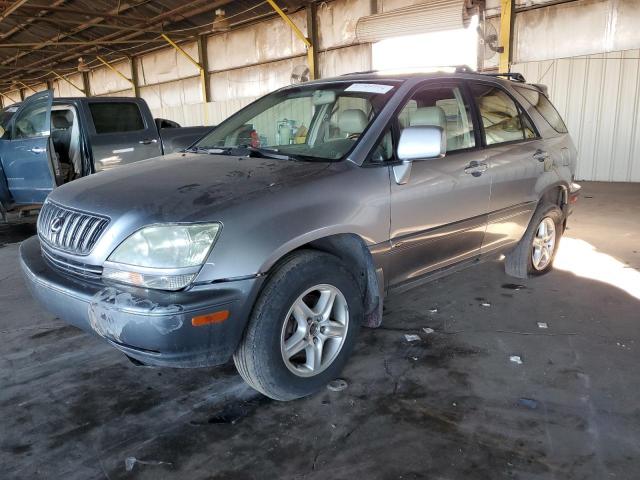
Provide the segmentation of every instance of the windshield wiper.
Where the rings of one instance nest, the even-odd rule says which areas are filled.
[[[238,145],[240,146],[220,147],[195,147],[189,151],[197,153],[203,153],[236,156],[246,156],[262,158],[267,158],[283,160],[290,160],[295,158],[295,156],[288,155],[279,153],[277,150],[255,147],[248,145]]]

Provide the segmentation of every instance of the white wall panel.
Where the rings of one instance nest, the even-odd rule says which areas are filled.
[[[546,61],[521,63],[513,66],[513,70],[523,73],[528,82],[543,83],[548,85],[552,101],[563,116],[579,152],[576,178],[584,180],[640,182],[640,50],[626,50],[626,51]]]
[[[323,52],[319,55],[320,71],[321,77],[331,77],[354,72],[371,70],[371,44],[362,44]]]
[[[255,98],[289,84],[292,71],[295,65],[302,64],[306,65],[306,56],[283,60],[260,65],[211,74],[210,79],[211,92],[213,101],[225,101],[243,98]]]
[[[85,96],[81,91],[75,88],[67,82],[56,78],[53,82],[54,97],[81,97]],[[83,81],[81,72],[76,74],[68,75],[65,78],[81,89],[83,88]]]
[[[371,0],[340,0],[333,2],[319,4],[317,13],[319,48],[324,49],[337,46],[351,45],[357,43],[356,32],[356,26],[358,19],[371,14]]]
[[[203,100],[199,77],[194,77],[156,85],[140,87],[140,97],[146,101],[155,117],[160,117],[169,119],[177,122],[184,126],[205,125]]]
[[[140,86],[160,83],[177,79],[194,76],[199,74],[199,69],[187,58],[172,47],[167,47],[143,56],[137,60],[138,79]],[[199,61],[197,43],[195,42],[185,43],[180,45],[190,56]]]
[[[636,0],[582,0],[519,13],[515,18],[514,35],[514,58],[516,62],[538,61],[542,60],[617,51],[640,48],[640,36],[637,31],[640,20],[640,2]]]
[[[9,98],[3,98],[4,106],[7,106],[13,103],[22,102],[19,91],[15,90],[12,91],[9,91],[4,93],[4,95]]]
[[[89,79],[91,87],[91,91],[92,95],[99,95],[131,89],[131,83],[124,79],[109,68],[105,66],[96,69],[89,72]],[[129,61],[120,61],[111,65],[128,78],[131,78],[131,69]]]
[[[131,88],[127,88],[129,89],[117,91],[96,95],[94,96],[107,97],[132,97],[134,96],[133,91]]]
[[[296,37],[291,28],[283,22],[281,18],[277,17],[269,20],[225,33],[208,37],[207,44],[208,63],[210,71],[218,71],[233,68],[304,54],[306,50],[304,43]],[[302,10],[291,15],[293,21],[305,35],[307,31],[306,22],[306,11]]]

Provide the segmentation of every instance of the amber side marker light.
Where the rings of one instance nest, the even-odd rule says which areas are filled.
[[[192,325],[196,327],[205,325],[221,323],[228,319],[229,315],[229,310],[224,310],[204,315],[193,317],[191,321]]]

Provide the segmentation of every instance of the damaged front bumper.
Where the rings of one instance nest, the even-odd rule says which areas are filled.
[[[202,286],[179,292],[157,291],[104,283],[100,281],[79,279],[62,273],[51,266],[42,256],[39,238],[33,237],[21,243],[20,251],[21,265],[28,285],[33,295],[43,307],[63,320],[86,331],[99,335],[130,357],[146,365],[174,367],[196,367],[218,365],[228,361],[239,343],[262,279],[258,277],[235,281],[228,281]],[[214,323],[197,326],[192,325],[192,318],[228,309],[228,318],[220,323]]]

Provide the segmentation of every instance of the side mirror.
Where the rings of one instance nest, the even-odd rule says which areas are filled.
[[[403,161],[425,160],[426,159],[439,158],[445,155],[446,151],[446,135],[444,129],[438,126],[412,126],[406,128],[402,131],[398,146],[397,154],[399,159]]]

